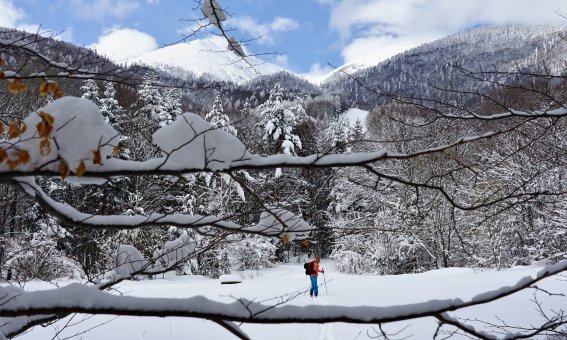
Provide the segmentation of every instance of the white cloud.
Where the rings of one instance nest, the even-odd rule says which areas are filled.
[[[296,20],[289,18],[283,17],[279,17],[278,15],[270,25],[270,28],[274,31],[290,31],[299,28],[299,24]]]
[[[346,61],[352,61],[356,56],[369,50],[383,49],[382,55],[386,56],[388,51],[395,53],[407,46],[418,45],[425,42],[478,25],[525,24],[537,24],[560,25],[567,24],[567,20],[556,13],[567,11],[567,3],[563,0],[538,0],[536,6],[532,0],[405,0],[342,0],[333,5],[330,18],[329,25],[339,33],[345,46],[341,54]],[[322,3],[328,3],[333,1],[321,0],[313,0]]]
[[[245,16],[229,20],[230,24],[239,30],[250,35],[253,38],[258,38],[258,42],[262,44],[271,45],[275,44],[275,38],[276,32],[282,32],[294,30],[300,27],[299,23],[295,19],[280,16],[276,17],[272,22],[264,23],[260,23],[251,17]]]
[[[136,0],[69,0],[74,13],[79,17],[89,19],[100,19],[108,16],[112,16],[118,18],[123,18],[139,8],[140,8],[140,3]]]
[[[158,48],[158,45],[154,37],[146,33],[134,29],[124,28],[114,28],[98,38],[98,42],[89,46],[91,48],[95,49],[98,53],[106,56],[117,62],[124,61],[129,58],[135,57],[154,50]]]
[[[0,26],[5,27],[9,27],[13,28],[16,26],[16,22],[20,20],[25,16],[24,12],[20,9],[14,6],[11,0],[0,0]]]
[[[62,32],[54,32],[39,25],[21,21],[26,17],[24,10],[15,6],[12,0],[0,0],[0,27],[5,27],[12,28],[34,34],[38,33],[43,36],[52,37],[57,40],[72,41],[73,35],[73,28],[68,28]]]

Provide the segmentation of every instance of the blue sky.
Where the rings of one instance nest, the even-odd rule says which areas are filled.
[[[237,29],[235,36],[243,38],[262,37],[249,47],[254,52],[286,52],[284,56],[272,57],[273,61],[293,71],[301,73],[318,73],[328,71],[327,63],[338,65],[353,61],[362,56],[374,53],[374,58],[383,59],[401,51],[470,27],[488,24],[541,24],[564,25],[567,20],[557,13],[567,13],[567,3],[562,0],[306,0],[220,0],[221,5],[233,15],[229,25]],[[40,24],[43,30],[62,32],[61,39],[80,45],[96,47],[101,50],[119,50],[127,56],[133,56],[179,40],[195,22],[182,20],[194,18],[200,14],[193,0],[0,0],[0,25],[34,31]],[[205,38],[208,32],[202,32],[198,37]]]

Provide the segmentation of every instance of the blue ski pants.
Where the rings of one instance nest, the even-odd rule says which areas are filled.
[[[310,276],[311,283],[310,294],[311,295],[315,294],[316,297],[318,295],[318,291],[317,276]]]

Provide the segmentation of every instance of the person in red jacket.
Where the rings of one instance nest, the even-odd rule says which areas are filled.
[[[324,269],[319,269],[320,256],[316,256],[314,260],[309,264],[311,264],[310,268],[311,272],[310,276],[311,284],[310,292],[310,296],[313,297],[313,295],[318,296],[318,287],[317,280],[318,274],[319,272],[324,273]]]

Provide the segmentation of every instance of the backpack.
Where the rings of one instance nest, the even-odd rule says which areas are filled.
[[[304,264],[305,274],[308,275],[314,274],[316,272],[312,269],[313,267],[313,262],[309,262]]]

